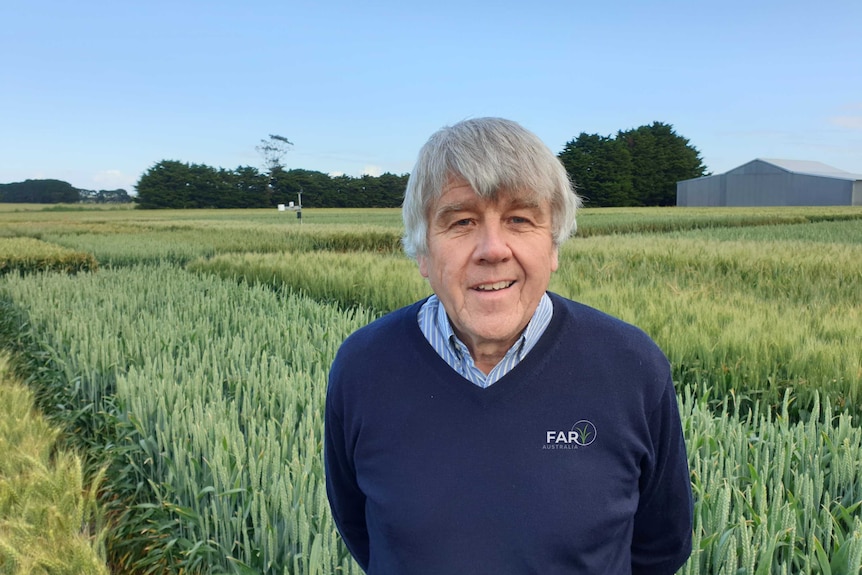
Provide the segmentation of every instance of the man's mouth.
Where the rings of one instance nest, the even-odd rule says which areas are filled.
[[[477,285],[473,289],[480,291],[496,291],[504,289],[509,287],[515,283],[514,281],[501,281],[497,282]]]

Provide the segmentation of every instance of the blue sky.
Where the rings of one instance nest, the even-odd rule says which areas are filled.
[[[508,117],[534,131],[556,152],[582,132],[606,135],[658,121],[669,123],[698,149],[709,170],[718,174],[758,157],[820,161],[850,172],[862,173],[862,4],[859,0],[787,1],[516,1],[389,0],[360,2],[287,0],[191,1],[2,0],[0,16],[0,184],[32,178],[57,178],[87,189],[133,188],[143,172],[164,158],[233,169],[241,165],[264,166],[255,146],[270,134],[284,135],[296,145],[284,159],[285,166],[352,175],[410,172],[417,150],[435,129],[465,118],[490,115]]]

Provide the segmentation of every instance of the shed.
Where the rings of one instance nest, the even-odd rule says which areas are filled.
[[[756,159],[725,173],[701,177],[677,182],[677,206],[821,206],[844,205],[862,206],[862,175],[846,172],[819,162],[809,161],[768,159]]]

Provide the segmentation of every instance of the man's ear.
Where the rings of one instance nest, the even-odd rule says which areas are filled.
[[[555,272],[558,268],[559,264],[558,252],[558,248],[554,246],[551,256],[551,273]]]
[[[420,273],[424,278],[428,279],[428,266],[427,257],[423,255],[417,255],[417,261],[419,268]]]

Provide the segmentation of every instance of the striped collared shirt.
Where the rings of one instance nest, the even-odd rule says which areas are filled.
[[[480,387],[485,388],[498,381],[518,364],[535,345],[549,324],[553,313],[553,306],[546,292],[542,297],[533,316],[524,331],[499,363],[486,375],[477,367],[466,345],[455,335],[445,310],[436,295],[432,295],[421,307],[418,314],[418,320],[421,331],[438,354],[456,371],[465,378]]]

